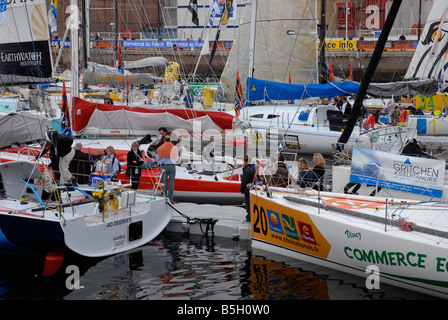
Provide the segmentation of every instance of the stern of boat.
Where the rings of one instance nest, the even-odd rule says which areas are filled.
[[[77,253],[89,257],[102,257],[122,252],[136,248],[149,242],[159,235],[164,229],[170,221],[172,214],[172,207],[168,204],[164,198],[156,197],[132,206],[109,211],[103,214],[102,213],[69,219],[61,225],[64,231],[65,243],[68,248]]]

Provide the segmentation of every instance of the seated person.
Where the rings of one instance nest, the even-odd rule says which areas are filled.
[[[309,164],[307,160],[303,158],[299,158],[298,161],[298,165],[299,171],[297,177],[298,178],[293,181],[300,186],[298,187],[305,188],[310,188],[312,187],[313,177],[313,172],[309,170]]]

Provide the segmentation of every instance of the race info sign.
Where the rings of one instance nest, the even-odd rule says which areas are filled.
[[[425,158],[414,157],[399,155],[359,148],[354,148],[352,158],[350,178],[351,182],[368,184],[369,185],[412,193],[442,198],[445,170],[445,161]]]

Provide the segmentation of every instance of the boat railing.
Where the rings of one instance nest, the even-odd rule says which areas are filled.
[[[164,184],[165,183],[162,183],[163,174],[165,174],[165,170],[164,169],[160,169],[160,172],[157,174],[155,183],[154,184],[152,191],[151,191],[154,197],[155,197],[157,193],[160,188],[163,188]],[[165,195],[164,195],[165,197],[167,196]]]

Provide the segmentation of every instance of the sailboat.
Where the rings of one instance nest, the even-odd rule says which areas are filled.
[[[445,109],[446,103],[446,71],[448,67],[448,61],[446,57],[448,50],[448,7],[445,1],[439,0],[435,0],[424,27],[417,46],[405,76],[406,79],[416,79],[420,81],[436,81],[438,90],[431,95],[427,95],[428,98],[439,99],[442,101],[442,105],[434,110],[424,110],[424,115],[414,115],[410,112],[405,118],[405,126],[412,126],[417,128],[418,140],[421,146],[428,152],[434,155],[440,156],[445,158],[448,147],[448,141],[446,137],[448,134],[448,120]]]
[[[254,132],[265,140],[269,140],[271,130],[276,129],[280,139],[295,140],[299,146],[294,151],[300,153],[311,154],[318,152],[331,156],[349,118],[342,114],[336,106],[318,103],[317,98],[330,97],[338,95],[353,95],[358,92],[359,84],[349,81],[338,83],[331,82],[324,84],[318,84],[320,77],[316,76],[319,64],[316,41],[317,37],[316,12],[314,2],[298,1],[284,1],[280,4],[267,1],[256,1],[252,6],[252,12],[247,12],[244,16],[221,79],[224,88],[235,88],[230,83],[236,76],[236,72],[247,71],[248,77],[242,77],[242,88],[246,93],[246,106],[242,109],[240,118],[249,131]],[[360,123],[352,133],[346,145],[360,145],[367,147],[400,152],[404,145],[415,137],[415,129],[375,125],[373,129],[366,124]],[[290,70],[293,82],[303,84],[291,84],[286,82]],[[293,105],[286,101],[297,101]]]
[[[118,183],[103,183],[98,186],[85,186],[75,187],[55,182],[44,161],[36,163],[17,159],[16,161],[3,161],[0,165],[0,252],[46,255],[55,250],[70,251],[86,257],[102,257],[133,249],[145,244],[159,235],[169,222],[172,214],[172,208],[162,196],[138,195],[135,191],[127,190]],[[9,60],[23,66],[35,65],[39,67],[49,45],[47,25],[46,2],[42,0],[6,3],[7,21],[0,26],[0,34],[7,33],[13,37],[11,30],[17,31],[26,41],[12,46],[16,52],[8,53]],[[19,145],[38,141],[43,144],[46,140],[46,133],[51,127],[49,120],[42,116],[33,119],[31,114],[25,112],[1,117],[1,130],[8,130],[8,133],[3,132],[0,143],[3,148],[15,144]],[[2,62],[2,72],[7,74],[3,78],[14,80],[23,76],[19,73],[24,70],[25,81],[39,81],[41,74],[27,74],[32,68],[7,69]],[[21,21],[21,25],[15,25],[15,21]],[[47,66],[42,65],[42,70],[47,70]]]
[[[369,185],[370,191],[365,195],[320,191],[309,188],[283,188],[256,186],[251,191],[251,211],[252,245],[253,251],[262,250],[274,252],[366,278],[366,290],[376,289],[381,282],[443,298],[448,298],[444,253],[447,249],[448,209],[445,202],[433,201],[446,196],[444,183],[445,161],[404,156],[361,148],[354,148],[352,155],[351,181],[355,184]],[[394,0],[355,101],[354,109],[360,107],[402,1]],[[351,135],[350,130],[345,130],[338,143],[346,143]],[[384,193],[380,197],[379,190],[401,190],[400,196]],[[406,192],[408,197],[401,198]]]

